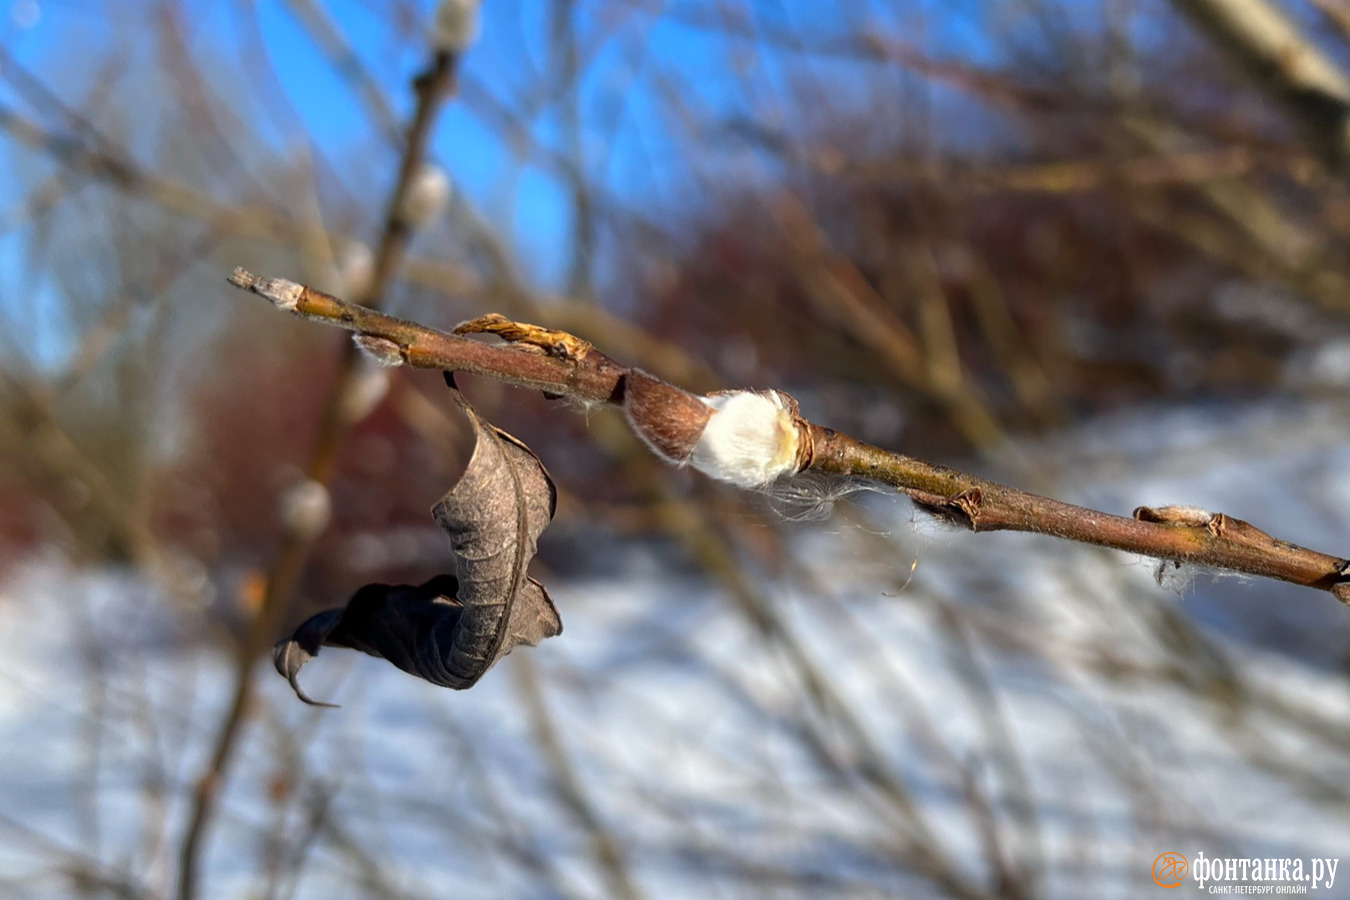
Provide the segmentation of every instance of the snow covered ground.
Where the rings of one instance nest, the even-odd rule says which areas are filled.
[[[1153,860],[1165,850],[1210,857],[1350,858],[1349,612],[1324,593],[1205,573],[1156,585],[1152,562],[1032,536],[946,532],[892,497],[865,495],[853,513],[796,527],[785,559],[746,563],[740,588],[681,570],[669,553],[635,547],[618,576],[549,583],[566,631],[533,651],[517,651],[469,692],[443,691],[358,654],[328,650],[300,676],[312,696],[343,704],[337,711],[304,708],[268,667],[258,670],[264,700],[230,776],[206,858],[205,897],[601,897],[632,893],[655,897],[950,896],[919,858],[993,894],[993,860],[1002,859],[1046,897],[1148,897]],[[174,644],[169,601],[130,576],[69,571],[48,560],[13,575],[0,597],[0,894],[58,898],[100,878],[160,896],[170,890],[190,783],[200,770],[231,685],[227,657]],[[1194,504],[1246,519],[1276,535],[1344,556],[1350,547],[1350,419],[1343,407],[1268,406],[1132,413],[1015,450],[1023,464],[986,473],[1052,491],[1062,498],[1125,514],[1136,505]],[[1346,872],[1317,896],[1350,896]]]

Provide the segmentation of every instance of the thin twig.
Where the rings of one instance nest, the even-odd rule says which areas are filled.
[[[332,70],[349,85],[365,105],[371,121],[395,146],[402,147],[405,135],[389,101],[377,80],[355,51],[352,45],[328,11],[314,0],[287,0],[287,6],[321,51],[328,59]]]
[[[1328,158],[1344,175],[1350,165],[1350,76],[1302,32],[1285,10],[1267,0],[1173,0],[1173,5],[1189,17],[1219,45],[1254,75],[1259,84],[1277,99],[1311,135]]]
[[[944,895],[961,900],[977,900],[987,895],[967,879],[943,847],[903,776],[896,771],[854,704],[836,684],[831,670],[818,664],[778,610],[738,567],[729,536],[703,512],[663,492],[657,513],[668,534],[680,541],[704,570],[717,576],[748,622],[783,655],[785,663],[795,671],[807,703],[820,717],[802,715],[792,727],[819,763],[845,780],[869,789],[858,795],[886,826],[890,836],[884,849],[942,889]],[[847,740],[848,752],[840,753],[833,747],[832,734]],[[830,723],[828,729],[821,728],[821,721]]]
[[[607,825],[584,788],[578,773],[559,736],[543,695],[542,682],[532,661],[523,655],[513,666],[517,689],[527,709],[535,741],[548,768],[553,789],[562,805],[586,834],[598,868],[607,886],[608,896],[630,900],[639,900],[643,895],[633,878],[630,867],[617,837]]]
[[[178,900],[193,900],[197,896],[199,859],[204,835],[214,817],[220,786],[235,750],[252,698],[253,673],[262,652],[273,639],[289,606],[290,598],[302,575],[318,532],[298,522],[288,522],[277,554],[268,575],[263,601],[239,644],[231,704],[223,720],[206,767],[197,780],[179,857]],[[373,306],[380,304],[406,251],[413,227],[402,211],[430,141],[435,116],[453,87],[456,55],[443,51],[436,51],[429,69],[415,80],[418,104],[410,125],[395,187],[391,193],[375,260],[375,271],[363,299]],[[309,481],[323,485],[331,478],[342,438],[349,426],[343,402],[355,377],[356,353],[348,346],[340,362],[338,376],[326,402],[317,443],[306,472]]]
[[[1230,570],[1327,590],[1350,605],[1350,561],[1279,540],[1236,518],[1187,507],[1139,508],[1128,518],[1058,501],[861,442],[840,432],[796,418],[800,441],[796,469],[867,480],[897,488],[930,513],[973,531],[1026,531],[1122,550],[1164,560]],[[585,353],[538,353],[539,347],[493,346],[398,319],[286,280],[262,278],[236,268],[230,283],[269,299],[278,308],[355,332],[364,346],[383,356],[386,362],[484,375],[512,384],[583,401],[622,404],[628,369],[595,349]]]

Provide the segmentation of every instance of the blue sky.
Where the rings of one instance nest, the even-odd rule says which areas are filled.
[[[600,49],[582,61],[580,149],[588,179],[619,205],[658,220],[700,205],[700,192],[718,188],[709,171],[733,184],[754,174],[745,157],[717,135],[680,131],[669,113],[672,92],[698,116],[764,115],[783,86],[781,61],[793,51],[751,54],[748,42],[715,32],[705,2],[633,3],[578,4],[572,27],[581,47]],[[283,154],[305,144],[335,168],[347,191],[377,211],[394,173],[394,155],[350,83],[336,73],[286,0],[186,0],[181,6],[189,51],[215,90],[248,94],[249,127]],[[457,187],[506,237],[526,275],[542,288],[561,289],[571,254],[573,203],[569,182],[545,154],[522,147],[465,100],[447,106],[435,135],[431,156],[449,170]],[[171,103],[166,86],[148,83],[163,72],[156,3],[83,0],[9,0],[0,33],[4,46],[75,106],[92,88],[111,53],[124,52],[115,70],[121,93],[147,97],[146,104]],[[577,151],[567,126],[571,96],[547,97],[559,60],[551,31],[553,0],[488,0],[481,40],[466,59],[467,95],[492,97],[510,106],[534,104],[526,126],[531,142],[570,159]],[[986,5],[967,1],[839,4],[830,0],[752,3],[747,27],[809,34],[818,41],[866,24],[932,50],[980,63],[995,59]],[[408,81],[427,62],[423,27],[388,15],[389,4],[369,0],[320,2],[404,120],[413,105]],[[855,63],[816,58],[812,71],[843,106],[863,102],[851,87],[875,83],[877,73]],[[0,284],[16,288],[23,235],[0,235]],[[0,100],[51,127],[60,119],[30,105],[0,78]],[[0,187],[0,210],[20,201],[35,182],[26,177]],[[20,293],[31,298],[47,292],[30,277]],[[426,0],[417,6],[426,22],[432,4]],[[56,323],[43,331],[57,336],[64,330]],[[596,8],[605,10],[607,22],[596,21]]]

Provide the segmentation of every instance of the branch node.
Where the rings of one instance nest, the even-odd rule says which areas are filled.
[[[971,488],[950,496],[943,496],[915,490],[907,492],[915,504],[928,513],[950,524],[965,528],[973,532],[977,531],[983,497],[982,489]]]

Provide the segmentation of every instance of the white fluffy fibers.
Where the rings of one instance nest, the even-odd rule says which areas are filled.
[[[689,459],[692,466],[712,478],[745,488],[761,487],[792,471],[796,463],[798,436],[786,398],[778,392],[731,391],[702,398],[714,410]]]

